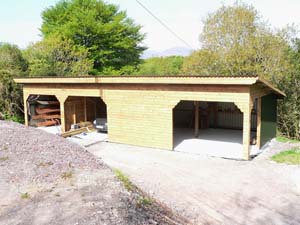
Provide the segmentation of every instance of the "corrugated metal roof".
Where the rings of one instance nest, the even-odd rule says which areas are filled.
[[[113,78],[161,78],[249,78],[258,77],[258,75],[94,75],[96,76],[89,75],[85,75],[83,76],[43,76],[23,77],[16,77],[16,79],[32,79],[37,78],[42,79],[55,78],[53,79],[68,78],[106,78],[104,77]]]
[[[265,80],[256,75],[233,76],[219,75],[206,76],[200,75],[184,75],[180,76],[88,76],[66,77],[25,77],[13,79],[18,83],[25,84],[94,84],[92,83],[101,84],[179,84],[188,84],[219,85],[252,85],[259,82],[272,90],[278,95],[285,96],[285,94],[281,91]]]

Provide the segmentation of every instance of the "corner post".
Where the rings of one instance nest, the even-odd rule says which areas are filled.
[[[24,116],[25,126],[28,126],[29,125],[28,118],[28,111],[27,102],[29,95],[30,94],[24,93],[23,95],[24,109]]]
[[[235,102],[235,104],[240,110],[243,114],[243,145],[242,158],[245,160],[249,160],[250,158],[250,145],[251,127],[251,112],[253,105],[253,100],[250,95],[249,96],[247,99],[247,101],[241,102]]]
[[[249,160],[250,156],[250,142],[251,124],[251,109],[250,104],[247,104],[247,105],[244,110],[243,115],[243,159],[248,160]]]
[[[195,110],[195,119],[194,130],[195,128],[194,132],[194,136],[197,137],[199,136],[199,102],[197,101],[194,102]]]
[[[64,104],[68,96],[66,95],[56,95],[56,97],[60,103],[60,107],[61,121],[61,128],[63,134],[66,130],[65,115]]]
[[[261,146],[261,97],[258,97],[257,100],[257,131],[256,135],[257,139],[256,141],[256,145],[258,148],[259,150]]]

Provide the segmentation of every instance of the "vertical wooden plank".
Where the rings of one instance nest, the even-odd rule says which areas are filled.
[[[244,106],[243,115],[243,159],[248,160],[249,160],[250,154],[250,142],[251,124],[251,111],[250,102],[245,108]]]
[[[87,119],[87,108],[86,97],[83,97],[84,109],[84,120],[86,123]]]
[[[23,96],[24,108],[24,116],[25,126],[28,126],[29,125],[28,118],[28,113],[27,100],[29,96],[29,94],[25,94],[25,92]]]
[[[197,137],[199,136],[199,102],[197,101],[194,102],[195,110],[195,117],[194,132],[194,136]]]
[[[259,149],[261,146],[261,97],[258,97],[257,100],[257,125],[256,140],[257,138],[256,143],[256,145]]]

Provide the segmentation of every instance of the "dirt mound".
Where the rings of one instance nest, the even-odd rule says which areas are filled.
[[[16,123],[0,120],[0,224],[107,224],[111,225],[116,224],[184,224],[168,210],[156,203],[150,204],[138,193],[126,190],[121,182],[117,179],[112,171],[98,159],[81,147],[58,136],[52,135],[40,130],[24,126]],[[144,201],[148,206],[142,205]]]

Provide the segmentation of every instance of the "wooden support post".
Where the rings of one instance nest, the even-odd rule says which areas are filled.
[[[74,103],[73,106],[73,111],[72,116],[73,120],[73,124],[76,124],[76,103]]]
[[[245,108],[244,106],[243,115],[243,159],[248,160],[249,160],[250,156],[250,143],[251,125],[251,111],[250,102]]]
[[[213,120],[214,128],[216,128],[218,127],[218,104],[219,103],[215,102],[213,104],[213,118],[214,122]]]
[[[94,117],[96,120],[97,116],[97,108],[95,100],[94,102]]]
[[[259,149],[261,146],[261,97],[258,97],[257,100],[257,125],[256,140],[256,145]]]
[[[28,126],[29,125],[28,118],[28,107],[27,102],[29,95],[30,94],[25,94],[24,92],[23,96],[24,108],[24,116],[25,126]]]
[[[58,95],[60,96],[56,96],[59,102],[60,102],[60,106],[61,120],[61,127],[62,133],[66,132],[65,114],[64,105],[66,104],[64,104],[68,96],[62,95]]]
[[[87,119],[87,106],[86,97],[83,97],[84,109],[84,120],[86,123]]]
[[[194,132],[194,136],[197,137],[199,136],[199,102],[197,101],[194,102],[195,110],[195,122],[194,126],[195,124],[194,129],[195,129]]]

